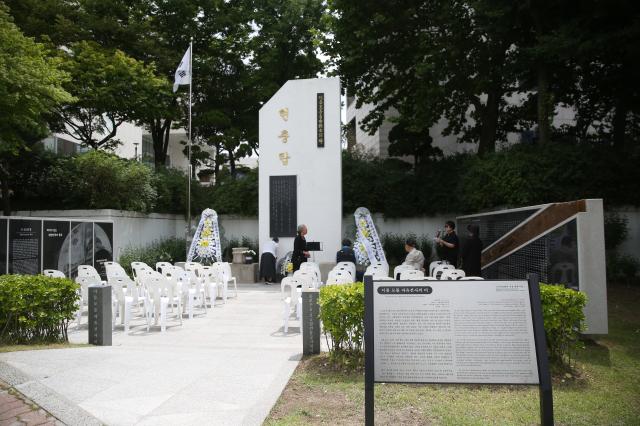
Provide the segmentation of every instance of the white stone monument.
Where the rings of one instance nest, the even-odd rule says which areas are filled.
[[[308,226],[307,242],[320,242],[323,251],[312,251],[310,260],[320,263],[335,263],[335,257],[341,243],[342,199],[340,95],[340,83],[338,78],[318,78],[287,81],[280,89],[259,111],[259,238],[260,248],[269,239],[277,236],[280,240],[277,256],[281,257],[292,250],[297,225],[304,223]]]

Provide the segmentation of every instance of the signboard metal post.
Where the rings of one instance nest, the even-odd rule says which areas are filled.
[[[374,426],[374,338],[373,334],[374,330],[374,315],[373,310],[374,300],[373,277],[367,274],[364,278],[365,314],[364,323],[365,357],[365,426]]]

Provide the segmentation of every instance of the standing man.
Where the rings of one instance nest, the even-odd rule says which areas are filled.
[[[306,241],[305,236],[308,231],[306,225],[302,224],[297,227],[297,235],[294,240],[294,244],[292,256],[293,270],[294,272],[299,270],[301,263],[306,262],[308,257],[309,257],[309,253],[306,249]]]
[[[260,262],[260,278],[264,277],[266,286],[271,284],[271,283],[276,281],[276,257],[279,239],[275,236],[273,239],[266,242],[263,246]]]
[[[436,238],[436,243],[441,247],[440,254],[441,252],[440,260],[448,261],[452,265],[457,267],[459,246],[459,240],[457,235],[455,232],[455,224],[452,220],[445,223],[445,235],[441,238]]]

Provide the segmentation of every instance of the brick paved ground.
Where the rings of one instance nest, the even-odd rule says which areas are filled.
[[[0,380],[0,426],[21,426],[25,425],[32,426],[40,425],[53,426],[64,426],[64,424],[26,398],[21,394],[12,389],[5,383]]]

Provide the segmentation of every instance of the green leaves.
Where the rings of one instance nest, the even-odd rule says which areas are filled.
[[[0,279],[0,343],[47,343],[67,341],[67,328],[70,321],[74,319],[78,306],[79,295],[77,291],[79,286],[69,279],[57,278],[51,278],[40,275],[33,276],[21,275],[2,275]]]
[[[347,285],[326,286],[321,288],[319,297],[320,311],[320,319],[323,324],[324,333],[330,335],[330,355],[339,359],[349,359],[342,356],[349,354],[356,356],[363,350],[363,338],[364,328],[363,324],[364,314],[364,285],[361,281]]]
[[[552,285],[540,284],[540,290],[545,332],[547,340],[549,356],[552,361],[560,364],[571,361],[572,352],[579,346],[579,333],[584,330],[584,315],[583,310],[588,299],[584,293],[565,288],[561,285]]]

